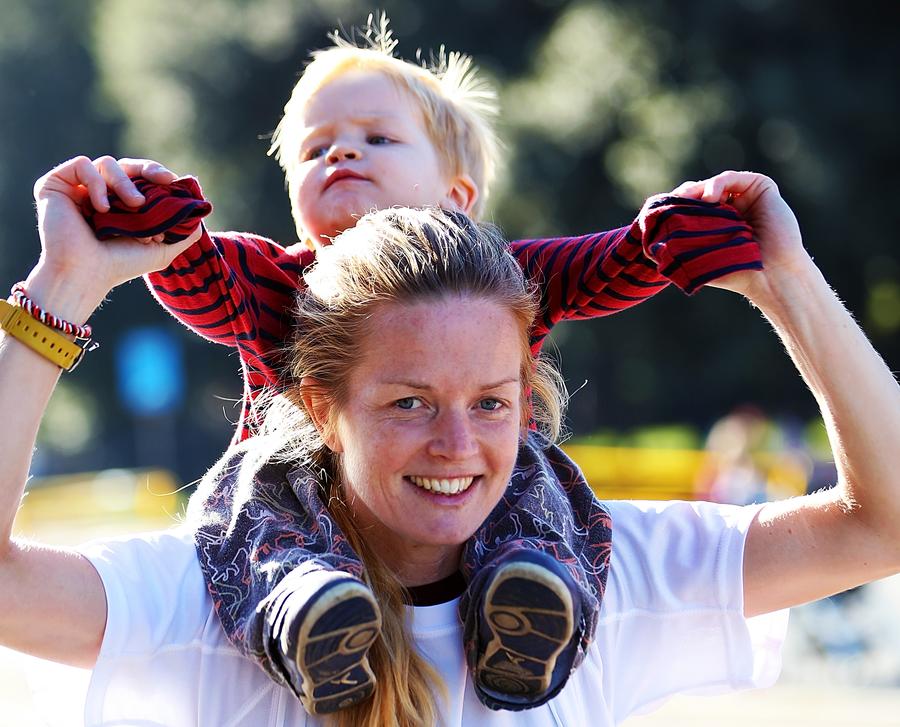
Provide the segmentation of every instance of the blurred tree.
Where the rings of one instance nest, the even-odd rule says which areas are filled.
[[[645,195],[730,167],[756,169],[773,175],[796,210],[817,260],[895,368],[900,360],[900,261],[893,242],[898,226],[897,187],[898,47],[893,38],[895,3],[808,6],[795,0],[739,0],[735,3],[602,0],[390,0],[384,3],[407,58],[442,45],[471,53],[502,90],[505,173],[493,196],[491,216],[513,236],[575,233],[627,224]],[[311,48],[323,46],[328,29],[362,23],[372,6],[360,0],[207,0],[200,5],[171,2],[139,3],[109,0],[64,4],[41,0],[4,0],[0,38],[1,270],[9,283],[23,275],[36,254],[30,198],[31,181],[53,164],[77,153],[156,157],[178,170],[198,174],[215,206],[213,226],[253,230],[287,242],[295,236],[279,168],[265,156],[269,135]],[[737,403],[753,400],[773,415],[789,412],[806,419],[813,404],[759,315],[729,294],[706,290],[692,300],[668,290],[658,300],[611,319],[562,327],[555,336],[569,381],[581,389],[572,402],[572,429],[627,428],[653,421],[682,421],[701,427]],[[183,478],[196,478],[226,444],[234,411],[228,400],[239,395],[235,358],[182,330],[190,381],[178,427],[189,435],[179,465]],[[117,402],[103,400],[113,373],[110,352],[125,328],[160,321],[162,314],[137,282],[115,293],[115,302],[96,315],[96,328],[105,345],[69,382],[103,401],[88,450],[97,465],[133,463],[133,435]]]
[[[806,4],[775,0],[744,0],[738,3],[567,2],[535,53],[533,66],[505,88],[506,114],[514,141],[506,184],[496,213],[512,234],[585,231],[625,223],[642,197],[669,187],[681,179],[707,176],[725,168],[752,168],[774,176],[802,222],[806,240],[826,274],[857,313],[890,364],[900,360],[900,266],[893,240],[898,221],[895,169],[900,151],[893,128],[898,117],[898,47],[884,31],[897,6],[884,2],[858,7],[830,6],[811,14]],[[765,326],[747,306],[721,293],[706,290],[693,302],[668,292],[656,302],[613,319],[578,325],[578,336],[559,330],[565,372],[572,383],[588,382],[572,403],[573,429],[590,431],[598,421],[626,427],[648,419],[711,421],[713,414],[748,398],[775,412],[812,413],[813,403]]]
[[[77,153],[98,154],[108,148],[120,125],[115,118],[99,116],[92,102],[95,67],[87,39],[91,21],[90,4],[60,4],[51,0],[3,0],[0,30],[0,157],[0,283],[7,286],[25,276],[38,257],[39,247],[35,231],[32,192],[33,181],[54,164]],[[35,471],[66,467],[83,468],[93,466],[103,456],[98,445],[102,430],[94,404],[106,368],[101,360],[98,366],[85,367],[82,374],[67,381],[54,398],[40,440],[48,449],[47,456],[35,462]]]

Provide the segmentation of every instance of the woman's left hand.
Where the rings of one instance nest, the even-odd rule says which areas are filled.
[[[781,281],[786,282],[799,273],[809,270],[813,263],[803,244],[798,224],[793,212],[781,196],[775,181],[764,175],[750,172],[727,171],[705,180],[686,182],[673,190],[673,194],[711,202],[726,202],[732,205],[751,226],[761,247],[764,271],[742,271],[725,276],[707,284],[742,294],[755,303],[760,303]]]

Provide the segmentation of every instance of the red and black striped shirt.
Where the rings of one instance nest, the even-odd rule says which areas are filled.
[[[672,282],[687,293],[714,279],[734,271],[762,268],[760,252],[748,226],[731,206],[674,197],[662,196],[651,199],[631,226],[584,236],[513,241],[510,249],[529,278],[537,283],[541,292],[541,312],[532,332],[532,350],[536,355],[550,330],[557,322],[610,315],[644,302]],[[262,390],[278,382],[278,360],[290,332],[293,298],[303,286],[302,272],[314,260],[314,253],[301,243],[286,247],[257,235],[235,232],[204,234],[200,240],[180,256],[165,270],[147,275],[147,282],[156,299],[182,323],[209,340],[238,348],[245,383],[242,411],[235,440],[245,439],[255,431],[249,408]]]

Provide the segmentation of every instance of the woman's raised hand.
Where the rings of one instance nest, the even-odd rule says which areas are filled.
[[[793,275],[809,270],[813,263],[803,245],[798,224],[793,212],[781,196],[778,187],[772,179],[761,174],[746,172],[727,171],[705,180],[685,182],[674,190],[672,194],[712,202],[727,202],[736,208],[752,228],[761,248],[764,270],[737,272],[713,281],[709,285],[738,292],[756,303],[762,303],[773,286],[787,284]]]
[[[69,285],[78,286],[86,297],[98,304],[113,287],[145,273],[164,268],[181,252],[195,242],[200,236],[200,228],[187,239],[178,244],[166,245],[156,239],[117,238],[109,241],[99,241],[84,219],[78,206],[87,198],[98,212],[109,210],[108,195],[112,191],[127,205],[139,207],[144,199],[129,178],[129,174],[140,174],[151,180],[166,183],[176,176],[157,163],[144,160],[117,160],[106,156],[94,160],[84,157],[76,157],[61,164],[43,176],[35,183],[34,190],[42,248],[41,259],[35,272],[45,285],[47,278],[66,280]]]

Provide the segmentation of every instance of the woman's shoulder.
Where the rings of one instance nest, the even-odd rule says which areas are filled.
[[[606,501],[605,505],[612,521],[612,549],[607,604],[618,612],[626,612],[634,609],[668,611],[701,607],[740,611],[742,607],[742,571],[744,546],[747,532],[758,511],[758,506],[744,507],[703,502],[672,501],[666,502],[636,501]]]
[[[193,533],[190,528],[181,525],[163,530],[124,535],[116,537],[93,540],[79,547],[79,552],[89,559],[99,570],[108,568],[117,570],[130,569],[143,581],[157,573],[153,569],[162,564],[169,573],[189,571],[197,564],[196,558]],[[134,569],[138,565],[151,569],[150,572]]]
[[[177,727],[200,724],[275,724],[283,715],[283,724],[302,723],[304,716],[298,702],[228,643],[211,600],[196,555],[193,532],[185,526],[168,530],[94,542],[80,549],[100,572],[108,598],[108,623],[101,650],[87,694],[85,712],[87,724],[163,724]],[[224,693],[221,684],[230,685]]]
[[[157,648],[165,644],[191,640],[204,630],[213,609],[196,554],[191,531],[183,526],[166,530],[92,542],[78,548],[100,575],[106,594],[108,608],[107,623],[101,655],[126,651],[133,652]]]

